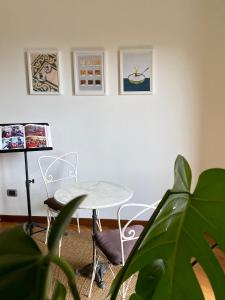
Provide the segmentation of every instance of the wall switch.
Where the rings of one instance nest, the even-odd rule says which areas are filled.
[[[7,189],[7,196],[12,197],[17,197],[17,190],[13,189]]]

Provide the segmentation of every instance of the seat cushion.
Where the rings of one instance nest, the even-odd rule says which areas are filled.
[[[99,232],[94,235],[95,240],[97,245],[106,256],[110,262],[114,265],[118,265],[122,264],[122,254],[120,238],[119,229],[114,229],[116,230],[110,230]],[[124,249],[124,258],[126,262],[126,260],[130,253],[137,240],[136,238],[136,240],[132,240],[126,241],[123,243]],[[129,236],[128,232],[133,229],[135,233],[135,237],[139,237],[144,227],[141,225],[132,225],[134,226],[129,226],[125,231],[125,236],[127,237]]]
[[[50,208],[55,211],[60,211],[63,207],[64,205],[57,201],[57,199],[56,201],[54,197],[50,198],[48,198],[48,199],[44,201],[44,205],[45,204]]]

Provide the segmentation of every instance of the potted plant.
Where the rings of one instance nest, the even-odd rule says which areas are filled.
[[[166,192],[162,200],[145,227],[125,265],[118,274],[112,285],[110,293],[111,300],[115,299],[122,284],[133,274],[138,272],[138,276],[134,293],[131,295],[130,300],[203,300],[204,298],[202,291],[193,270],[192,265],[198,262],[204,270],[211,284],[216,299],[221,300],[225,299],[225,275],[223,270],[216,258],[208,241],[207,236],[211,237],[215,242],[213,246],[218,245],[225,253],[225,169],[210,169],[203,172],[200,176],[196,187],[193,193],[191,193],[191,180],[192,176],[190,167],[187,162],[181,155],[176,158],[174,174],[175,173],[174,187]]]

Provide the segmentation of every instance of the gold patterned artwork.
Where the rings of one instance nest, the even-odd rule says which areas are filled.
[[[30,94],[60,94],[59,66],[58,53],[54,51],[48,51],[50,52],[42,51],[44,52],[38,51],[28,51],[28,66],[30,85]]]

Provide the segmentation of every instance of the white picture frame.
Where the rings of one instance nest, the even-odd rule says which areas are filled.
[[[60,52],[56,49],[27,49],[27,65],[28,69],[29,91],[30,95],[58,95],[62,94],[61,73],[60,69],[61,67],[61,61]]]
[[[125,95],[133,94],[148,95],[153,95],[153,49],[150,47],[147,48],[128,48],[120,49],[119,53],[120,69],[119,67],[120,73],[120,94]]]
[[[105,49],[74,49],[73,52],[74,74],[75,95],[106,95],[105,78]]]

